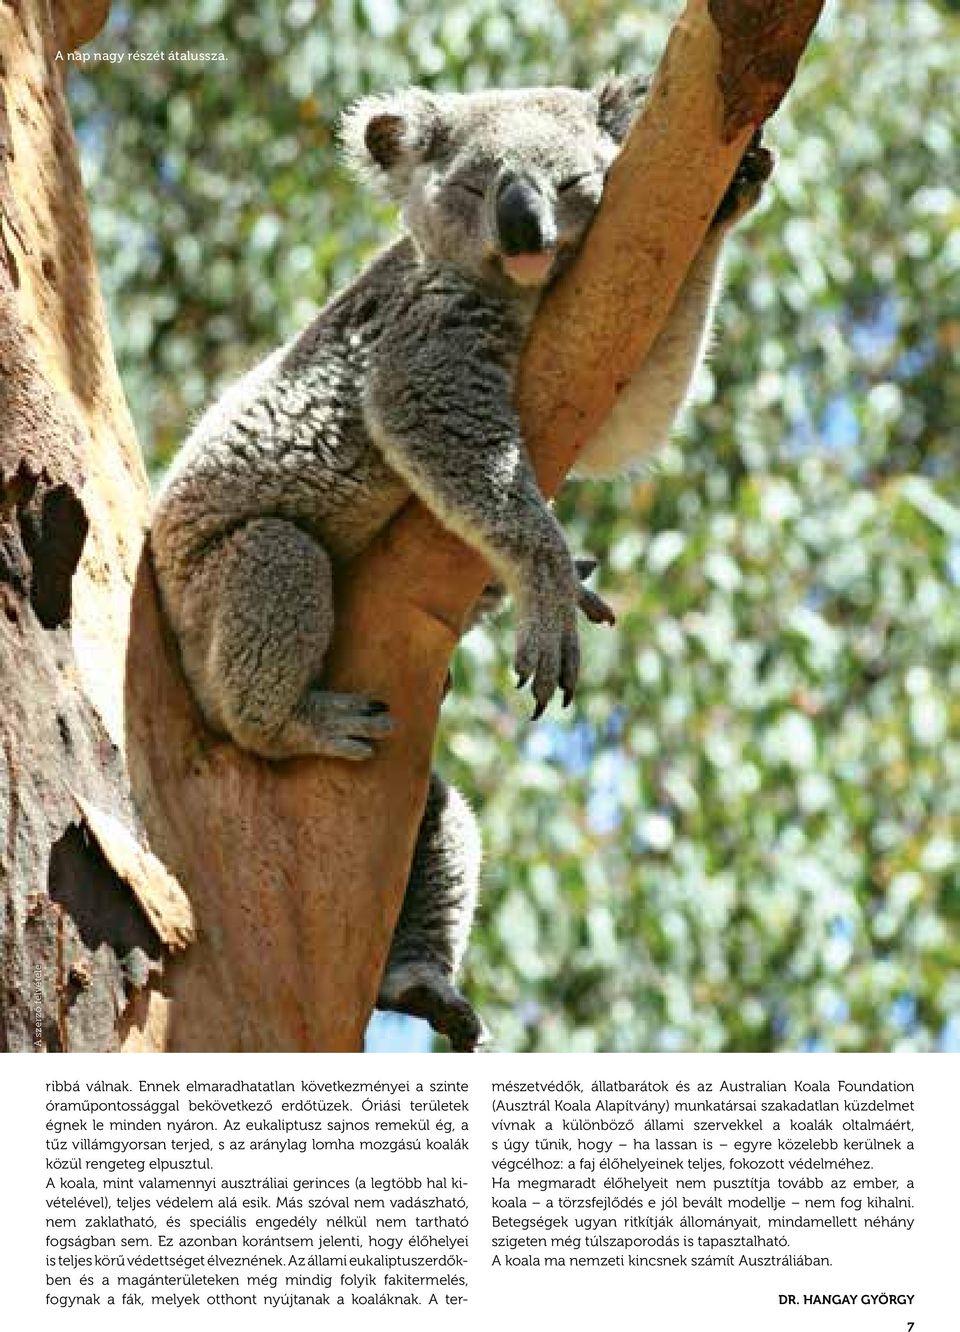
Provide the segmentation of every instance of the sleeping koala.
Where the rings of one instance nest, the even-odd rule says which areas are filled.
[[[572,258],[598,207],[604,180],[646,91],[636,80],[611,80],[596,92],[557,87],[460,95],[413,89],[360,101],[344,118],[343,137],[350,163],[399,203],[406,231],[300,333],[241,379],[202,417],[171,469],[153,511],[151,546],[163,606],[178,640],[185,675],[209,726],[268,760],[312,754],[360,762],[392,728],[386,702],[323,688],[323,663],[334,627],[332,584],[336,569],[365,547],[414,493],[450,529],[483,554],[517,606],[516,668],[521,684],[530,681],[538,717],[558,688],[568,704],[578,676],[577,608],[594,621],[613,620],[607,606],[583,585],[559,524],[538,489],[513,404],[515,367],[543,290]],[[426,1018],[459,1049],[474,1049],[483,1028],[454,982],[472,917],[481,855],[474,819],[462,797],[434,776],[378,1003]],[[763,148],[752,146],[652,352],[578,462],[578,473],[594,476],[622,470],[664,441],[688,391],[707,333],[722,236],[756,199],[771,162]]]

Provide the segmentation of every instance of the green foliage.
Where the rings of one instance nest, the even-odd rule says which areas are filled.
[[[576,548],[602,557],[601,587],[621,616],[616,631],[585,628],[584,684],[573,711],[530,728],[510,687],[508,625],[470,635],[459,653],[443,728],[441,764],[479,806],[488,848],[485,894],[467,978],[503,1049],[924,1049],[960,1046],[960,486],[957,479],[960,409],[960,70],[957,19],[927,0],[831,6],[790,97],[767,134],[780,160],[767,205],[734,244],[715,351],[685,429],[646,478],[568,488],[559,506]],[[651,63],[675,6],[659,3],[645,19],[615,0],[559,0],[505,10],[489,0],[341,3],[272,0],[242,18],[211,0],[185,20],[158,9],[120,20],[101,48],[225,50],[228,66],[124,65],[75,77],[73,94],[104,277],[125,383],[154,463],[167,459],[193,413],[231,376],[300,325],[385,235],[390,220],[337,169],[332,143],[337,108],[360,92],[413,80],[442,87],[597,78],[607,68]]]

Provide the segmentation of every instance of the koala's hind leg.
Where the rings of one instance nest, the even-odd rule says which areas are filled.
[[[268,518],[251,521],[230,535],[217,553],[219,584],[213,603],[202,694],[212,702],[215,719],[240,746],[273,760],[307,754],[363,760],[373,753],[373,742],[392,729],[386,705],[361,695],[331,693],[320,688],[318,682],[333,626],[333,599],[330,561],[324,550],[308,533],[281,519]]]
[[[433,774],[411,868],[411,872],[376,1006],[425,1018],[437,1032],[446,1036],[455,1051],[472,1051],[485,1038],[485,1025],[456,987],[455,979],[472,922],[480,870],[481,846],[475,818],[461,794]]]

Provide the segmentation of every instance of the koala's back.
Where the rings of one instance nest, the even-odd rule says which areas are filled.
[[[404,502],[409,490],[389,468],[371,442],[363,420],[362,393],[372,349],[394,321],[394,311],[416,265],[412,246],[404,239],[386,251],[323,309],[303,332],[251,370],[202,416],[171,468],[156,503],[151,532],[153,557],[162,586],[189,580],[196,557],[214,546],[219,538],[252,519],[267,516],[286,518],[315,535],[335,561],[359,550]]]

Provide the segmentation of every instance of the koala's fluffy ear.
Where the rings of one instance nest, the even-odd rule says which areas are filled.
[[[639,76],[609,77],[595,90],[598,106],[598,122],[601,128],[618,143],[623,142],[649,88],[649,81]]]
[[[364,97],[346,111],[341,124],[341,138],[347,162],[357,173],[385,187],[391,193],[403,191],[415,166],[428,159],[440,147],[443,136],[443,125],[439,100],[431,94],[419,88],[410,88],[391,95]]]

